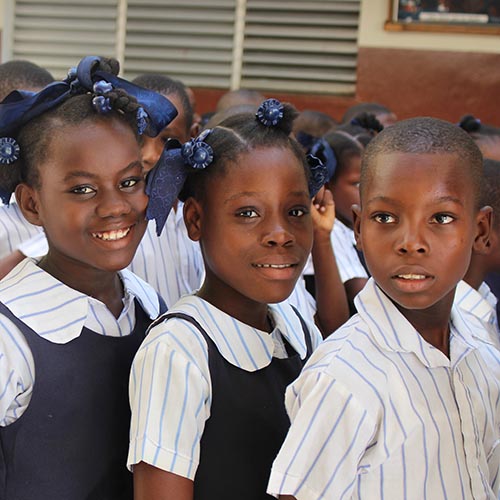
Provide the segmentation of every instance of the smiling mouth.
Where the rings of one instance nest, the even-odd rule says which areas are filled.
[[[131,227],[127,227],[129,228],[109,231],[103,232],[96,232],[92,233],[93,237],[103,241],[115,241],[120,240],[124,238],[130,233]]]
[[[261,268],[281,269],[284,269],[294,267],[297,265],[295,264],[253,264],[254,267]]]

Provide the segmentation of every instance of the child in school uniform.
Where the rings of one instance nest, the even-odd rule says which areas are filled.
[[[468,135],[451,123],[431,118],[417,118],[395,123],[372,140],[365,151],[361,173],[360,206],[355,208],[355,235],[372,276],[355,300],[358,313],[317,349],[298,378],[287,390],[286,405],[292,424],[273,466],[267,491],[283,499],[410,499],[497,499],[500,491],[500,355],[480,321],[453,305],[456,285],[467,271],[472,251],[481,251],[488,242],[491,208],[480,208],[479,197],[482,162],[480,151]]]
[[[168,306],[172,305],[183,295],[199,287],[202,281],[204,270],[199,244],[189,239],[182,217],[182,205],[170,213],[163,231],[157,236],[154,221],[150,222],[128,269],[154,287]],[[142,159],[145,172],[149,172],[158,160],[167,141],[173,139],[184,142],[190,139],[193,113],[184,85],[180,82],[163,75],[149,74],[136,77],[132,83],[163,95],[177,108],[179,114],[155,137],[142,137]],[[7,271],[24,258],[24,256],[37,257],[47,254],[47,241],[42,231],[18,245],[19,252],[8,262],[0,263],[0,272],[4,266]],[[7,263],[11,264],[7,270]]]
[[[128,377],[133,356],[144,338],[147,327],[164,309],[157,293],[143,281],[124,268],[129,264],[146,228],[147,199],[140,147],[140,133],[155,134],[175,117],[176,110],[166,98],[117,77],[118,61],[87,57],[61,82],[55,82],[36,94],[11,93],[0,105],[0,151],[1,195],[8,198],[13,188],[19,205],[27,221],[44,228],[48,242],[48,253],[41,260],[25,259],[0,281],[0,471],[0,497],[11,500],[82,499],[133,499],[132,478],[125,465],[130,417],[128,402]]]
[[[198,292],[182,299],[154,324],[133,363],[130,384],[130,396],[132,411],[131,438],[128,462],[134,473],[135,499],[226,499],[257,500],[267,498],[265,490],[271,464],[289,425],[283,402],[285,388],[299,373],[306,359],[322,338],[314,325],[303,321],[299,313],[283,302],[293,290],[312,245],[311,196],[324,182],[321,165],[313,163],[312,175],[299,144],[289,136],[294,115],[293,107],[273,99],[263,102],[256,115],[244,113],[229,118],[184,146],[179,155],[179,179],[183,170],[188,172],[180,197],[184,202],[184,216],[190,237],[200,242],[207,276]],[[150,192],[151,206],[155,204],[156,193]],[[157,220],[166,219],[159,209]],[[164,192],[160,185],[158,197]]]
[[[500,161],[484,159],[483,166],[480,202],[482,206],[491,206],[493,210],[490,236],[486,246],[480,253],[476,252],[472,254],[470,265],[464,278],[457,286],[455,302],[458,306],[476,316],[482,321],[491,327],[493,338],[500,344],[500,328],[498,323],[497,310],[498,299],[485,281],[488,275],[500,272]]]

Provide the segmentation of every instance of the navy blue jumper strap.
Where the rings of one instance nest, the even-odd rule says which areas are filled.
[[[177,318],[190,322],[201,332],[208,346],[208,358],[212,389],[211,415],[206,422],[200,445],[200,460],[194,481],[194,500],[268,500],[273,498],[265,493],[272,464],[284,440],[290,424],[284,405],[285,388],[295,380],[312,351],[310,334],[300,314],[295,310],[301,321],[307,345],[306,359],[302,360],[288,343],[287,349],[291,355],[285,359],[273,358],[268,366],[253,372],[249,372],[231,364],[220,354],[215,344],[201,325],[191,316],[181,313],[168,313],[160,319]]]
[[[45,340],[13,314],[4,304],[0,303],[0,312],[14,323],[23,333],[33,356],[35,369],[35,379],[33,391],[28,407],[21,417],[9,426],[0,428],[0,500],[133,500],[132,474],[126,468],[129,438],[130,414],[128,398],[128,382],[132,360],[144,337],[151,320],[135,300],[136,324],[132,334],[121,337],[103,336],[83,327],[80,336],[65,344],[56,344]]]

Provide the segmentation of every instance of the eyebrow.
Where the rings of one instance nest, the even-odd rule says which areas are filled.
[[[260,194],[259,192],[245,191],[238,193],[228,198],[223,203],[227,203],[235,200],[242,197],[249,196],[255,196]],[[292,196],[298,197],[305,196],[309,197],[308,193],[305,191],[293,191],[289,193]]]
[[[367,204],[379,201],[398,206],[402,205],[400,202],[392,198],[384,196],[376,196],[370,199],[365,203]],[[451,202],[463,206],[464,204],[462,200],[453,196],[441,196],[432,201],[435,203],[440,203]]]
[[[98,175],[87,171],[81,170],[76,170],[78,171],[73,171],[69,173],[64,177],[63,181],[68,181],[73,179],[82,177],[92,179],[98,178]],[[117,173],[123,174],[130,170],[134,169],[138,166],[142,168],[142,163],[139,161],[133,161]]]

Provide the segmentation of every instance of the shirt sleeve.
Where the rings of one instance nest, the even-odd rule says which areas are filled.
[[[179,335],[183,328],[189,330],[190,326],[183,326],[179,332],[166,331],[166,323],[162,323],[151,331],[137,354],[132,366],[130,381],[130,400],[132,413],[131,426],[131,435],[128,462],[130,468],[142,461],[159,468],[193,480],[199,461],[199,446],[205,423],[210,413],[211,390],[206,345],[194,332],[188,331],[189,335]],[[167,324],[175,323],[175,319]]]
[[[367,447],[374,435],[376,426],[367,412],[341,384],[329,375],[314,369],[306,370],[286,391],[286,406],[292,423],[284,443],[273,465],[267,492],[276,496],[280,494],[292,495],[299,500],[315,500],[322,497],[331,500],[350,497],[356,485],[357,475],[361,473],[360,461]]]
[[[23,255],[34,258],[43,256],[47,254],[48,250],[48,245],[46,237],[44,232],[40,232],[31,238],[20,243],[17,248]]]
[[[0,316],[0,426],[5,427],[16,421],[28,407],[32,395],[34,380],[34,363],[31,352],[24,337],[17,327],[7,318]]]

